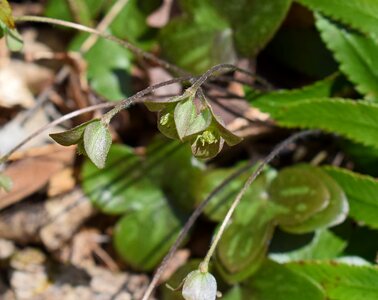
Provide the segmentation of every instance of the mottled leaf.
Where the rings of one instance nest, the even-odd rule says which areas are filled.
[[[272,182],[268,190],[270,198],[276,203],[286,208],[290,211],[277,218],[279,224],[284,226],[301,224],[315,214],[321,211],[328,206],[330,199],[330,193],[327,188],[327,187],[318,176],[308,169],[295,167],[288,167],[280,171],[277,176]]]
[[[315,230],[334,226],[344,222],[348,215],[349,209],[349,205],[344,192],[335,180],[319,168],[308,165],[298,165],[294,168],[306,170],[316,175],[326,187],[330,195],[329,204],[322,210],[311,216],[303,222],[290,226],[280,226],[286,231],[299,234],[311,232]]]

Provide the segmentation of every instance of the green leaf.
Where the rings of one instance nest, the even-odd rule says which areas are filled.
[[[0,20],[4,25],[10,29],[14,29],[15,27],[14,18],[13,20],[12,10],[7,0],[3,0],[1,1],[0,2]]]
[[[148,206],[156,204],[157,199],[161,199],[161,191],[148,177],[148,169],[142,168],[142,160],[134,154],[133,149],[123,145],[114,144],[110,149],[106,167],[100,170],[88,159],[84,162],[81,173],[83,190],[94,205],[103,212],[109,214],[120,214],[136,210],[140,210]]]
[[[98,119],[94,119],[87,122],[81,124],[69,130],[63,132],[55,133],[50,134],[50,136],[53,140],[59,144],[64,146],[68,146],[78,144],[81,139],[82,139],[84,132],[85,129],[87,125],[93,122],[97,122],[100,120]]]
[[[310,278],[322,286],[326,293],[327,299],[342,300],[348,299],[349,300],[373,300],[377,298],[378,292],[378,268],[375,266],[352,266],[344,264],[340,264],[335,262],[315,262],[311,263],[302,262],[298,263],[292,263],[285,265],[291,270]]]
[[[245,300],[250,299],[252,294],[254,300],[304,300],[302,299],[311,300],[322,300],[326,299],[321,285],[315,282],[309,277],[298,273],[283,265],[267,260],[261,267],[258,272],[245,283],[248,292],[246,295]],[[351,300],[348,298],[342,298],[345,299]]]
[[[144,209],[132,212],[121,219],[116,225],[114,237],[114,244],[115,248],[121,257],[134,268],[145,271],[152,270],[161,260],[175,241],[181,228],[181,223],[180,219],[167,203],[166,201],[162,201],[162,194],[155,201],[160,204],[147,207]]]
[[[189,148],[178,141],[172,141],[165,138],[159,137],[147,147],[147,157],[144,164],[146,171],[146,175],[158,186],[162,189],[175,206],[179,207],[186,211],[190,211],[194,208],[199,192],[199,187],[203,179],[205,166],[204,164],[193,156]],[[169,176],[169,174],[174,174],[174,176]]]
[[[243,197],[243,199],[238,206],[233,217],[234,220],[239,223],[248,223],[251,219],[254,213],[254,204],[267,199],[267,187],[276,175],[276,171],[270,168],[266,168],[251,185]],[[222,221],[237,194],[242,188],[249,174],[255,169],[251,167],[247,172],[231,181],[228,185],[215,195],[205,208],[203,213],[210,219],[218,222]],[[207,171],[206,173],[201,181],[199,197],[199,200],[202,201],[220,184],[228,177],[242,167],[245,163],[241,163],[237,167],[228,169],[222,168]]]
[[[293,127],[318,129],[322,129],[328,132],[338,134],[360,143],[378,148],[378,117],[378,105],[371,103],[350,100],[338,99],[316,99],[305,101],[282,108],[280,112],[276,114],[275,118],[280,125],[288,127]]]
[[[308,165],[297,165],[296,168],[301,168],[309,171],[318,177],[326,187],[330,195],[329,205],[322,210],[311,216],[303,222],[294,225],[282,226],[283,230],[293,233],[299,233],[299,234],[311,232],[317,229],[325,228],[334,226],[344,222],[348,215],[349,209],[349,205],[344,192],[335,180],[319,168]]]
[[[127,3],[114,20],[110,26],[110,28],[113,34],[122,39],[126,39],[131,42],[140,46],[142,41],[148,36],[151,30],[146,22],[148,15],[161,5],[163,1],[161,0],[147,0],[142,1],[134,0],[129,0]],[[114,4],[117,0],[113,0]]]
[[[193,135],[201,132],[207,129],[211,123],[212,117],[211,113],[209,108],[197,108],[194,102],[194,97],[191,97],[186,100],[180,102],[175,106],[174,115],[174,119],[176,126],[177,132],[180,139],[182,140]]]
[[[235,47],[241,55],[250,57],[256,55],[267,43],[271,39],[283,20],[291,4],[291,0],[272,0],[268,2],[259,0],[241,0],[236,3],[223,0],[189,0],[181,2],[183,10],[187,13],[183,16],[173,19],[162,31],[160,37],[160,44],[167,59],[183,68],[196,73],[202,73],[214,65],[221,63],[234,63],[236,59]]]
[[[280,113],[282,109],[291,104],[295,104],[315,98],[319,98],[330,97],[341,81],[340,75],[337,74],[330,76],[325,79],[299,89],[274,91],[267,93],[256,93],[256,91],[246,87],[246,99],[250,102],[252,106],[270,114],[273,117]]]
[[[294,166],[292,167],[288,167],[280,171],[277,176],[272,182],[268,190],[269,195],[272,201],[288,209],[288,212],[278,217],[277,220],[280,225],[287,226],[299,225],[315,214],[321,211],[329,205],[330,199],[330,193],[325,185],[319,177],[318,174],[314,174],[310,168],[307,168]]]
[[[191,18],[183,17],[174,19],[165,27],[161,31],[159,37],[159,42],[162,48],[162,52],[167,60],[195,74],[201,74],[213,66],[222,63],[233,63],[237,60],[232,39],[232,32],[221,23],[218,27],[210,27],[206,24],[199,23]]]
[[[85,128],[83,138],[84,144],[84,148],[88,156],[95,165],[99,168],[104,168],[106,160],[110,147],[112,143],[112,139],[109,131],[108,124],[103,123],[103,122],[99,120],[89,123]]]
[[[377,219],[378,211],[378,181],[372,177],[352,172],[344,169],[332,167],[326,167],[325,170],[328,174],[334,178],[343,189],[348,198],[350,206],[350,215],[356,220],[373,228],[378,229],[378,217]]]
[[[0,173],[0,190],[3,189],[7,192],[11,192],[10,191],[12,188],[13,183],[11,178],[5,175]]]
[[[288,11],[292,1],[290,0],[272,0],[268,1],[258,0],[240,0],[236,2],[225,0],[210,0],[215,9],[226,19],[233,30],[236,48],[241,55],[250,57],[256,55],[267,43],[272,37],[283,21]]]
[[[260,264],[264,261],[268,245],[273,233],[274,226],[272,221],[283,211],[271,202],[266,200],[250,202],[250,217],[249,222],[238,223],[236,219],[227,227],[218,245],[216,252],[216,264],[217,268],[225,279],[229,282],[239,282],[249,277],[259,268]]]
[[[330,231],[325,229],[316,231],[313,240],[307,245],[297,250],[285,253],[278,253],[270,254],[269,257],[275,261],[281,263],[293,261],[309,260],[314,259],[330,259],[338,257],[343,251],[347,247],[347,242],[343,240]]]
[[[68,4],[66,0],[62,1],[63,0],[48,0],[44,12],[45,16],[53,18],[58,19],[73,21],[72,14],[69,8]],[[107,0],[79,0],[79,8],[81,15],[81,21],[90,22],[90,18],[95,18],[103,7]]]
[[[356,85],[356,89],[368,99],[378,101],[378,43],[375,39],[344,27],[318,15],[316,24],[321,33],[321,35],[328,48],[333,52],[335,58],[340,64],[340,68],[345,75]],[[377,19],[377,26],[378,24],[378,17]]]
[[[114,42],[104,39],[99,39],[93,47],[88,52],[83,55],[88,64],[87,74],[91,87],[99,94],[109,100],[114,101],[118,101],[131,95],[132,91],[131,84],[131,77],[130,73],[131,69],[131,55],[130,51]],[[89,35],[83,34],[76,37],[69,47],[74,50],[78,50],[83,41]]]
[[[375,34],[373,35],[378,36],[378,2],[374,0],[350,0],[346,1],[342,0],[298,0],[296,1],[308,7],[312,10],[317,11],[342,22],[347,25],[349,25],[366,33]]]
[[[235,285],[234,287],[225,294],[222,298],[222,300],[243,300],[243,290],[239,285]]]

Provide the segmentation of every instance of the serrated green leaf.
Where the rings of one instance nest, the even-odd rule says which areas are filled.
[[[84,144],[84,148],[86,153],[93,163],[99,168],[104,168],[107,157],[110,147],[112,143],[112,139],[109,131],[108,124],[103,123],[103,122],[99,120],[89,123],[85,128],[83,138]]]
[[[339,134],[354,141],[370,146],[378,147],[378,104],[334,98],[330,99],[324,98],[305,101],[301,101],[300,103],[286,106],[276,113],[275,118],[280,125],[293,128],[293,127],[306,128],[321,129],[327,132]]]
[[[245,294],[245,300],[250,299],[252,294],[254,300],[304,300],[302,299],[311,300],[325,300],[325,294],[320,284],[317,283],[309,277],[296,272],[287,267],[268,260],[266,260],[257,273],[245,282],[246,290],[250,292]]]
[[[315,259],[330,259],[338,257],[343,251],[347,247],[347,242],[342,239],[330,231],[322,229],[322,230],[317,230],[314,237],[311,242],[307,245],[297,250],[285,253],[274,253],[269,255],[270,258],[280,263],[295,261]]]
[[[350,215],[356,220],[373,228],[378,229],[378,195],[378,181],[372,177],[352,172],[344,169],[332,167],[326,167],[325,171],[337,181],[347,195],[350,206]]]
[[[100,170],[88,159],[84,162],[81,173],[83,190],[94,205],[103,212],[109,214],[121,214],[135,210],[139,210],[151,205],[156,204],[156,199],[160,199],[161,191],[148,177],[148,169],[142,168],[142,160],[134,154],[133,150],[127,146],[114,144],[110,149],[106,167]]]
[[[156,202],[160,204],[147,207],[142,210],[135,211],[125,216],[117,223],[114,236],[114,244],[115,248],[121,257],[134,268],[145,271],[153,269],[161,260],[175,241],[181,229],[182,222],[178,216],[166,202],[160,199],[165,196],[162,193]]]
[[[334,19],[342,22],[347,25],[349,25],[366,33],[371,33],[378,37],[378,2],[374,0],[350,0],[346,1],[342,0],[295,0],[298,2],[308,7],[312,10],[320,12]]]
[[[94,119],[87,122],[81,124],[69,130],[63,132],[55,133],[50,134],[50,137],[56,142],[61,145],[66,146],[74,145],[78,143],[82,138],[86,127],[90,123],[99,121],[99,119]]]
[[[203,108],[197,108],[194,102],[194,97],[191,97],[186,100],[179,102],[176,106],[174,112],[174,118],[178,135],[181,140],[183,140],[195,134],[202,132],[208,128],[212,120],[212,116],[209,108]]]
[[[7,192],[9,192],[12,188],[13,183],[11,178],[5,175],[0,173],[0,190],[3,189]]]
[[[277,221],[280,225],[287,226],[293,226],[298,225],[307,220],[312,216],[321,211],[329,205],[330,197],[330,192],[320,178],[309,169],[294,167],[288,167],[280,171],[277,176],[272,182],[268,190],[269,196],[272,201],[288,209],[288,212],[278,217]]]
[[[369,100],[378,101],[378,43],[375,39],[357,32],[335,23],[317,14],[317,20],[316,24],[321,33],[321,35],[328,48],[333,52],[335,58],[340,64],[340,68],[345,75],[356,85],[356,89],[361,93]],[[377,19],[377,26],[378,24],[378,17]]]
[[[12,13],[12,10],[7,0],[3,0],[1,1],[0,2],[0,21],[4,24],[10,29],[14,29],[15,27],[14,21]]]
[[[315,262],[311,263],[302,262],[298,263],[292,263],[286,264],[287,268],[298,273],[310,278],[322,286],[328,299],[341,300],[359,300],[363,299],[370,300],[376,300],[378,293],[378,268],[375,266],[354,266],[333,262]]]
[[[270,114],[274,118],[282,109],[288,105],[299,103],[310,99],[317,98],[331,97],[333,93],[341,83],[342,79],[340,75],[335,74],[320,81],[318,81],[313,84],[302,87],[304,88],[289,90],[280,90],[267,93],[261,93],[251,89],[249,87],[245,87],[246,91],[246,99],[252,106]]]
[[[348,215],[349,209],[349,205],[344,192],[335,180],[324,172],[322,169],[308,165],[297,165],[296,168],[307,170],[316,175],[326,187],[330,195],[329,205],[322,210],[316,213],[307,219],[305,221],[295,225],[282,226],[282,229],[289,232],[298,234],[308,233],[318,229],[326,228],[334,226],[344,222]]]

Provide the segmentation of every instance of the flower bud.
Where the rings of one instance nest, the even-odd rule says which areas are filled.
[[[215,300],[217,293],[217,285],[216,280],[213,275],[207,272],[202,272],[199,270],[190,272],[185,279],[182,292],[183,297],[187,300]]]

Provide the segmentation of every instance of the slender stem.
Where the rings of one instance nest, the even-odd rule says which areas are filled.
[[[207,197],[195,210],[189,218],[180,232],[178,237],[161,263],[155,273],[152,279],[143,296],[142,300],[148,300],[152,294],[160,279],[166,267],[173,256],[194,224],[206,206],[215,195],[216,195],[233,180],[251,168],[255,163],[251,161],[245,166],[229,176],[212,191]],[[276,156],[287,146],[291,143],[298,139],[305,137],[309,135],[317,133],[317,131],[305,131],[294,134],[279,144],[267,157],[256,170],[252,176],[256,178],[263,168],[267,164]],[[202,268],[208,267],[201,263]],[[261,169],[258,173],[259,167]]]
[[[152,92],[158,88],[171,84],[176,83],[188,81],[192,81],[191,80],[196,77],[189,76],[185,76],[187,77],[182,77],[176,78],[151,86],[150,86],[145,89],[126,99],[125,99],[117,104],[113,109],[108,112],[103,116],[102,120],[107,123],[110,123],[111,119],[118,113],[125,108],[128,107],[130,101],[132,102],[146,95],[147,94]]]
[[[18,17],[14,17],[16,22],[35,22],[53,24],[61,26],[75,29],[81,31],[86,32],[97,35],[101,37],[117,43],[124,47],[128,49],[136,55],[144,58],[150,61],[158,64],[165,68],[174,72],[180,75],[189,75],[187,72],[176,66],[166,61],[161,59],[150,53],[146,52],[130,43],[126,41],[120,39],[114,36],[100,31],[96,29],[85,26],[80,24],[51,18],[36,16],[22,16]]]
[[[18,144],[2,157],[0,159],[0,164],[6,162],[12,154],[23,146],[31,140],[42,133],[46,130],[64,122],[75,117],[86,113],[92,111],[103,108],[111,107],[115,105],[114,103],[103,103],[91,106],[71,112],[43,126],[31,134],[26,138]]]
[[[269,163],[284,149],[290,144],[298,139],[315,133],[316,131],[310,130],[293,134],[293,135],[286,139],[273,149],[265,159],[261,162],[257,168],[249,177],[242,188],[237,195],[223,220],[221,225],[215,236],[211,245],[201,265],[204,266],[208,266],[210,260],[213,255],[218,244],[234,212],[241,200],[243,196],[250,186],[263,170],[265,166]]]
[[[109,25],[111,24],[118,15],[124,6],[127,4],[128,0],[118,0],[110,9],[109,11],[101,21],[96,27],[97,31],[104,32]],[[21,122],[23,124],[33,115],[35,111],[47,101],[50,94],[54,89],[51,84],[38,95],[36,102],[36,105],[27,112]],[[91,34],[82,44],[79,51],[83,54],[90,50],[96,42],[99,36],[95,34]],[[69,67],[64,65],[58,72],[54,80],[54,84],[60,84],[66,79],[69,74]]]
[[[122,10],[128,2],[130,0],[118,0],[110,9],[103,19],[101,21],[96,27],[97,31],[104,32],[108,26],[112,23]],[[80,51],[84,53],[88,51],[89,51],[96,42],[98,39],[99,35],[93,34],[92,34],[85,40],[80,48]]]
[[[12,154],[23,146],[28,142],[45,131],[46,130],[82,114],[102,108],[114,107],[117,108],[117,113],[121,110],[128,107],[132,104],[138,102],[143,102],[138,100],[149,93],[157,89],[174,83],[187,81],[194,77],[181,77],[183,78],[178,78],[159,83],[155,85],[149,87],[141,91],[130,97],[125,99],[118,103],[104,103],[91,106],[78,110],[72,112],[61,117],[57,119],[52,122],[45,125],[34,132],[18,144],[7,153],[4,156],[0,157],[0,164],[5,163]],[[110,117],[109,122],[114,113],[114,109],[103,116],[103,121],[108,122],[108,118]]]

